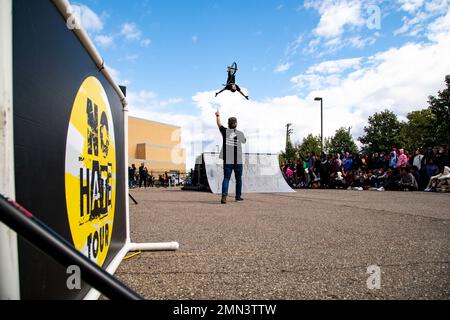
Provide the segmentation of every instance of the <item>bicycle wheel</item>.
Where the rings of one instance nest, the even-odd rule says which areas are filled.
[[[237,63],[235,62],[233,63],[232,64],[232,65],[228,67],[230,72],[232,76],[234,76],[238,70]]]

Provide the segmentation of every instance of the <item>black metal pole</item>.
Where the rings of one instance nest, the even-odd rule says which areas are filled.
[[[321,151],[322,155],[324,151],[323,143],[324,139],[323,134],[323,99],[321,99]]]
[[[143,298],[122,283],[90,260],[77,250],[67,241],[51,229],[25,209],[15,202],[6,198],[0,194],[0,221],[16,232],[32,244],[65,267],[73,265],[78,266],[81,272],[81,278],[90,285],[109,298],[115,300],[143,300]]]
[[[136,205],[138,205],[138,203],[133,196],[129,193],[129,196]]]

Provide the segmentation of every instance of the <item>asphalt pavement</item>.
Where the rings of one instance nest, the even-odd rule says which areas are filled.
[[[207,193],[187,192],[176,189],[142,189],[130,191],[139,204],[130,203],[132,242],[156,242],[179,241],[181,250],[174,252],[146,252],[122,263],[116,275],[132,288],[148,299],[205,299],[219,300],[242,299],[256,300],[343,299],[450,299],[450,194],[399,192],[385,192],[330,190],[303,190],[290,194],[246,194],[244,203],[236,203],[232,197],[227,205],[221,205],[219,196]],[[380,277],[367,273],[370,266],[380,267]],[[379,284],[380,289],[374,289],[372,284]]]

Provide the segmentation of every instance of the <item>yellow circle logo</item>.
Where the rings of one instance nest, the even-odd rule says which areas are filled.
[[[66,203],[69,223],[74,246],[89,258],[100,266],[104,264],[111,242],[115,209],[116,187],[116,157],[114,129],[112,115],[106,92],[98,79],[94,77],[88,77],[82,84],[76,96],[71,115],[67,138],[65,165],[65,183]]]

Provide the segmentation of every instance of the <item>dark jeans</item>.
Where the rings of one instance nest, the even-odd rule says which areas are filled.
[[[222,195],[228,195],[229,183],[230,180],[232,175],[233,170],[234,170],[236,182],[236,198],[240,198],[242,194],[242,183],[243,165],[241,164],[224,164],[224,178],[222,186]]]

